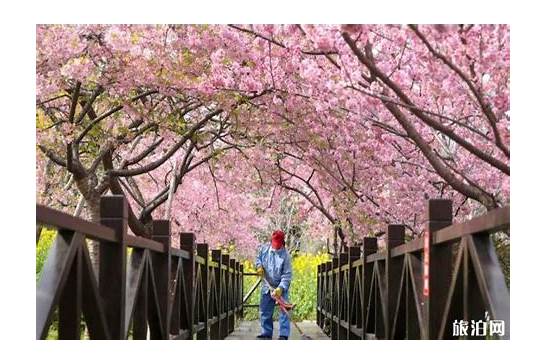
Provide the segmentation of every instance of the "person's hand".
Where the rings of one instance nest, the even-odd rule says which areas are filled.
[[[257,273],[259,277],[263,277],[264,275],[264,271],[263,266],[262,268],[261,266],[257,268],[256,273]]]
[[[280,298],[282,294],[282,288],[280,287],[278,287],[273,290],[272,295],[277,298]]]

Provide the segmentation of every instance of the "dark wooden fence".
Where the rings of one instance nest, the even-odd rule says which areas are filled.
[[[246,272],[242,275],[245,276],[253,276],[258,277],[247,291],[244,290],[244,278],[243,281],[243,291],[246,292],[243,297],[243,301],[242,302],[243,306],[243,310],[249,308],[254,308],[258,309],[259,308],[259,304],[253,304],[247,303],[254,293],[255,292],[259,292],[256,294],[260,294],[261,290],[257,288],[260,287],[262,283],[262,280],[260,276],[255,272]]]
[[[36,339],[46,339],[56,308],[58,315],[58,329],[59,339],[80,339],[82,335],[81,321],[83,316],[90,339],[99,339],[222,339],[235,329],[236,317],[242,315],[243,284],[243,265],[220,250],[212,250],[210,256],[207,244],[195,244],[194,233],[181,233],[180,238],[180,249],[171,248],[171,233],[169,220],[158,220],[153,222],[153,237],[149,239],[128,235],[127,230],[128,208],[124,196],[106,196],[101,199],[101,224],[95,224],[37,204],[36,223],[57,229],[57,235],[47,257],[37,286]],[[98,240],[99,252],[99,272],[93,270],[86,239]]]
[[[487,336],[473,336],[469,326],[466,337],[454,331],[454,322],[477,323],[483,324],[486,310],[490,320],[504,320],[504,339],[510,338],[510,296],[492,238],[492,233],[510,229],[509,207],[498,209],[464,223],[452,225],[452,205],[450,200],[429,200],[426,218],[426,231],[424,236],[406,243],[404,225],[388,225],[385,250],[378,250],[377,238],[365,238],[361,246],[349,248],[331,261],[318,265],[317,296],[317,324],[333,339],[450,339],[455,338],[482,339]]]

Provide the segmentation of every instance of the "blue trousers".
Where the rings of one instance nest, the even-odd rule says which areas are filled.
[[[260,310],[261,334],[268,336],[273,336],[273,314],[275,306],[275,300],[271,297],[269,293],[262,293],[260,301]],[[279,307],[279,323],[280,329],[279,336],[283,336],[290,337],[290,323],[288,315],[283,311]],[[282,296],[285,301],[288,301],[288,290],[287,292],[283,292]]]

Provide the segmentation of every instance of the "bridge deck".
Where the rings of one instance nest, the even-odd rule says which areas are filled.
[[[225,340],[252,340],[256,339],[256,336],[260,334],[260,325],[259,321],[241,321],[235,329]],[[304,333],[313,340],[329,340],[330,338],[324,334],[317,324],[313,321],[303,321],[297,323]],[[299,332],[292,322],[291,329],[290,340],[300,340],[301,338]],[[274,340],[278,337],[279,328],[278,325],[278,321],[274,321]]]

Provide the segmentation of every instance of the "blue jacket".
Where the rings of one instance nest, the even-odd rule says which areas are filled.
[[[255,264],[256,268],[263,267],[266,273],[268,278],[274,286],[271,288],[282,287],[283,293],[288,292],[292,277],[291,259],[289,254],[284,247],[278,250],[272,249],[270,244],[262,244],[258,249],[258,251]],[[262,294],[268,293],[269,289],[268,284],[264,282],[262,285]]]

